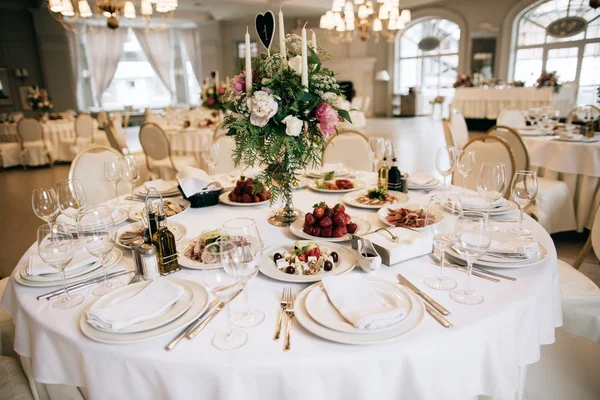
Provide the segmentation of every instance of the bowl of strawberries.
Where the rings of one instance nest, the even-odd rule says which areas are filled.
[[[357,217],[352,217],[346,213],[345,207],[341,204],[337,204],[333,207],[329,207],[325,202],[321,202],[314,205],[312,211],[305,214],[304,218],[298,218],[290,227],[291,232],[297,236],[307,239],[312,239],[318,237],[328,241],[337,242],[350,240],[353,235],[358,235],[363,234],[369,231],[371,227],[369,222]]]
[[[253,178],[245,178],[243,175],[236,183],[235,189],[222,193],[218,199],[223,203],[236,206],[253,206],[267,204],[270,202],[271,194],[265,189],[256,193],[255,191],[255,187]]]

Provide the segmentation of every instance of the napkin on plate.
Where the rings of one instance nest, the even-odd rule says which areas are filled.
[[[208,189],[213,190],[221,188],[222,184],[218,182],[214,182],[214,179],[207,174],[204,170],[188,166],[185,166],[177,175],[177,179],[186,197],[189,197]]]
[[[33,254],[29,256],[27,269],[26,271],[28,276],[35,276],[47,274],[59,273],[59,270],[45,263],[38,254]],[[72,260],[65,270],[68,273],[86,266],[99,260],[98,258],[90,254],[81,248],[75,254]]]
[[[482,197],[478,196],[462,196],[460,197],[463,208],[472,209],[481,209],[487,211],[488,205],[487,200]],[[492,208],[501,206],[506,203],[506,198],[502,198],[492,203]]]
[[[329,299],[334,306],[346,320],[359,329],[379,329],[391,326],[403,320],[407,315],[407,311],[403,308],[397,307],[387,302],[386,299],[373,290],[363,276],[356,274],[346,274],[341,276],[329,277],[321,279]]]
[[[164,278],[159,278],[154,280],[138,293],[131,297],[119,303],[100,309],[90,309],[87,313],[87,322],[92,326],[106,330],[113,331],[118,331],[131,325],[145,321],[160,315],[167,311],[170,307],[178,301],[184,293],[183,287]]]
[[[410,176],[409,180],[408,181],[410,185],[420,186],[428,184],[433,184],[432,180],[434,179],[433,175],[426,173],[421,173]]]
[[[521,241],[515,241],[503,242],[492,240],[488,251],[493,253],[512,254],[518,254],[528,258],[534,256],[539,250],[539,245],[537,242]]]
[[[145,182],[143,184],[146,189],[151,189],[149,188],[153,187],[161,193],[169,192],[173,191],[177,189],[173,184],[166,181],[162,179],[156,179],[158,180],[153,180]]]

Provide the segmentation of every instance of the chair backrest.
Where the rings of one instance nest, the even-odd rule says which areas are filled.
[[[124,154],[123,150],[127,148],[125,137],[122,133],[122,127],[120,130],[117,122],[113,120],[109,120],[105,126],[105,131],[109,142],[112,148]]]
[[[529,170],[530,164],[530,160],[528,150],[520,135],[513,128],[506,126],[494,126],[487,131],[488,135],[499,137],[505,140],[509,144],[514,155],[516,170]]]
[[[468,142],[464,149],[473,150],[475,153],[475,166],[472,173],[465,179],[465,188],[477,191],[477,181],[481,165],[485,162],[497,162],[505,164],[506,184],[505,198],[509,199],[512,179],[515,171],[515,165],[514,156],[510,146],[504,139],[493,136],[475,138]],[[463,181],[462,175],[456,170],[453,174],[452,183],[456,185],[462,185]]]
[[[77,117],[75,121],[75,132],[78,137],[83,137],[92,139],[93,137],[94,125],[94,121],[93,117],[89,114],[85,113],[80,113]]]
[[[149,122],[148,119],[149,117],[153,115],[153,112],[151,108],[146,108],[144,111],[145,122]]]
[[[452,132],[449,119],[443,118],[442,121],[444,133],[446,144],[448,146],[454,146],[454,141],[452,136]]]
[[[123,155],[115,150],[106,146],[92,145],[79,152],[71,164],[68,176],[71,179],[76,179],[80,181],[86,194],[89,204],[93,206],[109,200],[115,196],[114,185],[105,179],[104,174],[104,162],[117,160]],[[118,194],[125,194],[127,190],[124,190]]]
[[[595,216],[592,225],[592,229],[590,235],[591,242],[594,252],[598,259],[600,259],[600,204],[596,210]]]
[[[147,157],[149,157],[155,160],[162,160],[169,157],[171,153],[169,140],[161,127],[154,123],[150,122],[143,124],[140,130],[139,137],[143,150]]]
[[[351,108],[353,109],[360,110],[358,111],[362,110],[364,100],[362,96],[354,96],[351,102]]]
[[[369,109],[371,101],[371,99],[368,95],[367,97],[365,97],[364,101],[361,112],[362,110],[365,114],[369,114]]]
[[[124,113],[123,126],[125,128],[127,128],[128,127],[131,114],[131,110],[130,108],[126,108]]]
[[[100,127],[102,127],[108,122],[109,118],[108,112],[103,110],[98,113],[96,118]]]
[[[468,133],[468,129],[465,118],[459,110],[453,109],[451,113],[450,122],[450,129],[455,147],[461,149],[468,143],[469,139]]]
[[[522,128],[526,126],[526,122],[523,113],[523,111],[519,110],[515,110],[503,109],[500,113],[495,124],[510,127],[516,129]]]
[[[570,124],[575,121],[583,121],[586,117],[589,118],[591,117],[593,120],[597,119],[600,114],[600,108],[594,105],[584,105],[586,106],[577,107],[570,112],[566,120],[566,124]]]
[[[236,169],[233,158],[233,151],[235,148],[235,141],[232,137],[224,135],[219,135],[214,139],[214,143],[218,143],[219,147],[217,159],[217,163],[213,170],[215,174],[219,174],[228,173]]]
[[[17,124],[17,132],[21,143],[33,141],[43,140],[43,128],[40,122],[33,118],[26,117],[19,120]]]
[[[371,171],[373,164],[373,160],[368,139],[361,133],[356,131],[349,130],[343,131],[333,136],[327,143],[324,151],[321,165],[328,163],[337,163],[341,162],[352,169],[366,171]]]

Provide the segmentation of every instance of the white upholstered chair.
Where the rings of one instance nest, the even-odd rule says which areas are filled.
[[[471,150],[475,152],[475,165],[471,174],[465,179],[465,188],[477,191],[477,182],[478,176],[481,166],[484,162],[496,162],[505,164],[506,186],[505,198],[509,198],[512,179],[515,172],[515,162],[514,155],[509,144],[501,138],[492,136],[486,137],[479,137],[468,142],[464,148],[466,150]],[[452,176],[452,184],[460,186],[463,184],[463,176],[456,170]]]
[[[525,127],[526,123],[525,118],[522,110],[517,110],[503,109],[500,113],[496,121],[496,125],[506,126],[510,127],[514,129],[520,129]]]
[[[526,207],[525,211],[532,216],[547,230],[551,232],[563,231],[567,231],[572,229],[569,225],[565,225],[566,221],[575,221],[575,211],[573,195],[570,191],[566,183],[558,180],[541,177],[538,176],[538,192],[535,201]],[[496,126],[489,129],[487,134],[493,136],[499,137],[503,139],[510,145],[515,157],[515,162],[516,170],[530,170],[530,159],[527,147],[516,130],[506,126]]]
[[[126,141],[126,137],[122,128],[118,122],[113,119],[109,119],[105,125],[105,131],[106,135],[111,147],[116,150],[124,154],[129,154],[129,152]]]
[[[229,173],[236,169],[233,158],[233,151],[235,148],[235,140],[231,137],[222,134],[223,130],[217,130],[213,139],[213,143],[217,143],[219,145],[217,159],[217,163],[213,170],[214,174],[218,174]]]
[[[361,111],[363,110],[364,98],[361,96],[356,96],[352,98],[351,105],[351,109],[355,109],[359,111]]]
[[[91,145],[77,154],[70,167],[68,175],[69,179],[76,179],[80,181],[86,194],[89,205],[96,205],[115,197],[115,192],[114,185],[105,179],[104,172],[104,162],[117,160],[123,155],[116,150],[107,146]],[[119,195],[128,193],[128,189],[123,185],[119,187]]]
[[[370,115],[370,110],[369,110],[371,102],[371,97],[368,97],[368,96],[364,98],[364,100],[361,111],[363,111],[366,115]]]
[[[21,118],[17,124],[17,131],[22,150],[21,157],[21,162],[24,167],[27,165],[34,166],[43,165],[53,162],[52,148],[50,144],[45,141],[43,135],[43,128],[40,122],[32,118]]]
[[[370,171],[373,165],[373,161],[368,140],[362,133],[355,131],[347,130],[349,131],[343,131],[333,136],[327,143],[324,151],[321,165],[328,163],[342,163],[351,168],[357,170]]]
[[[179,169],[185,166],[196,166],[196,162],[194,156],[173,156],[171,150],[170,143],[165,133],[159,125],[150,122],[144,124],[141,128],[139,133],[140,141],[146,157],[147,166],[152,175],[165,180],[175,179]]]
[[[4,143],[0,143],[0,169],[6,168],[14,166],[21,164],[21,154],[22,150],[20,144],[16,142],[8,142]]]
[[[106,123],[108,122],[109,118],[108,112],[104,110],[99,111],[96,118],[98,122],[98,126],[101,128],[103,128]]]
[[[468,143],[469,139],[468,133],[468,129],[465,118],[459,110],[453,109],[450,116],[450,129],[451,135],[453,139],[453,144],[456,148],[461,149]]]

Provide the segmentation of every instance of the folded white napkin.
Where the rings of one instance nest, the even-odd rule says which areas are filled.
[[[176,190],[176,186],[171,183],[166,181],[162,179],[156,179],[158,180],[153,180],[145,182],[143,184],[146,189],[153,187],[161,193],[168,192]]]
[[[359,329],[381,329],[395,324],[403,320],[407,316],[407,312],[404,308],[398,307],[388,303],[385,299],[373,290],[363,276],[356,274],[346,274],[341,276],[329,277],[321,279],[330,301],[345,319]]]
[[[164,278],[158,278],[153,281],[137,294],[117,304],[100,309],[92,309],[87,312],[87,322],[91,325],[105,330],[118,331],[128,326],[148,320],[157,316],[163,313],[179,300],[184,293],[183,287]]]
[[[462,196],[460,197],[463,208],[472,209],[478,209],[487,210],[488,206],[487,200],[482,197],[478,196]],[[504,205],[506,202],[506,198],[500,198],[500,199],[492,203],[492,208]]]
[[[389,266],[430,253],[432,248],[432,243],[428,236],[425,232],[419,232],[399,227],[390,227],[386,229],[397,237],[399,241],[395,242],[391,239],[390,234],[385,231],[380,231],[362,235],[364,238],[370,240],[381,257],[384,264]]]
[[[489,248],[489,252],[512,254],[518,254],[522,255],[526,257],[531,257],[536,254],[539,250],[539,245],[537,242],[519,241],[501,242],[494,240],[492,240]]]
[[[188,166],[185,166],[177,175],[177,179],[186,197],[188,197],[203,191],[206,190],[207,186],[215,180],[207,174],[204,170]]]
[[[421,185],[429,184],[433,184],[432,179],[434,179],[433,175],[426,173],[422,173],[418,174],[412,175],[408,178],[409,184],[420,186]]]
[[[33,254],[29,256],[27,271],[27,275],[32,276],[36,276],[46,274],[58,273],[59,271],[55,268],[45,263],[38,254]],[[67,273],[72,272],[78,269],[86,266],[99,260],[98,258],[88,253],[88,252],[80,248],[75,254],[72,260],[65,270]]]
[[[74,218],[77,214],[77,210],[73,208],[65,210],[65,214],[62,213],[57,216],[56,222],[68,225],[76,225],[77,223]],[[119,208],[115,208],[111,210],[111,216],[113,219],[113,221],[116,221],[120,214],[121,210]]]

